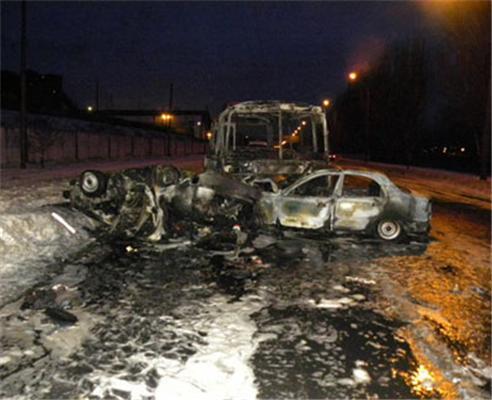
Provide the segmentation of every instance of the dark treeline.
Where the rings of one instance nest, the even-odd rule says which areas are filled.
[[[438,42],[427,40],[421,37],[409,39],[389,46],[377,62],[348,85],[344,93],[338,97],[330,115],[332,135],[332,147],[335,152],[359,154],[367,159],[412,165],[423,165],[479,172],[482,177],[490,173],[490,2],[458,2],[438,14],[443,34]]]

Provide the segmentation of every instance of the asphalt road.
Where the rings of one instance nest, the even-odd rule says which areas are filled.
[[[359,236],[324,237],[292,231],[252,231],[238,256],[235,251],[235,237],[229,230],[199,231],[194,238],[183,237],[160,245],[102,237],[91,247],[61,264],[53,265],[43,288],[51,288],[55,282],[64,284],[71,289],[52,297],[39,295],[35,300],[24,297],[1,310],[2,327],[0,366],[0,396],[35,398],[367,398],[490,397],[490,305],[490,210],[434,199],[432,241],[389,244]],[[64,303],[79,320],[75,325],[46,315],[46,310],[53,302]]]

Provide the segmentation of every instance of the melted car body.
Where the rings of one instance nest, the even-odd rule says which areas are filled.
[[[71,189],[65,193],[65,197],[69,198],[72,206],[99,221],[112,232],[122,233],[127,236],[141,236],[151,240],[159,240],[168,234],[169,221],[198,221],[204,223],[212,223],[218,219],[236,222],[241,213],[247,209],[252,209],[252,205],[261,198],[261,190],[257,188],[213,171],[207,171],[198,175],[181,171],[171,166],[158,165],[139,169],[130,169],[108,174],[98,171],[89,170],[82,173],[79,179],[72,182]]]
[[[263,222],[270,225],[277,224],[284,227],[333,231],[362,231],[374,233],[384,240],[395,240],[404,234],[411,235],[427,234],[430,226],[431,210],[430,202],[425,198],[403,192],[384,175],[375,172],[348,170],[332,170],[326,169],[316,171],[301,178],[286,188],[275,192],[265,192],[257,206]]]
[[[168,233],[169,220],[194,221],[209,224],[216,224],[220,221],[228,220],[234,223],[240,220],[246,225],[278,225],[282,227],[318,230],[326,232],[339,231],[371,232],[385,240],[394,240],[404,235],[421,235],[427,233],[430,225],[431,207],[428,199],[403,192],[384,175],[380,173],[365,171],[325,169],[306,174],[281,190],[272,178],[256,177],[245,182],[233,177],[210,170],[198,175],[190,174],[168,166],[155,166],[142,169],[132,169],[108,175],[98,171],[85,171],[78,180],[73,183],[71,191],[67,194],[73,206],[109,226],[111,231],[120,231],[129,236],[142,235],[151,240],[159,240]]]

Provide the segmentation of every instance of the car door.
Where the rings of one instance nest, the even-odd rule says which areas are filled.
[[[336,198],[334,211],[333,228],[335,229],[361,231],[367,228],[369,223],[378,217],[382,212],[386,199],[386,195],[382,187],[373,179],[367,176],[355,174],[344,174],[340,186],[340,195]]]
[[[309,229],[319,229],[323,227],[331,228],[331,219],[333,214],[334,202],[333,194],[340,175],[331,173],[319,176],[318,175],[299,184],[287,189],[285,193],[278,197],[276,210],[279,222],[282,226]]]

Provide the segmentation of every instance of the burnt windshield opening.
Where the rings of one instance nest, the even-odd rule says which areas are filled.
[[[243,153],[255,152],[255,159],[265,158],[269,159],[274,158],[281,159],[313,158],[313,154],[321,154],[328,153],[328,133],[325,114],[320,107],[294,103],[283,103],[275,101],[269,102],[243,102],[227,108],[220,115],[215,128],[216,132],[214,146],[214,151],[216,155],[224,157],[240,155],[242,157],[249,158]]]

